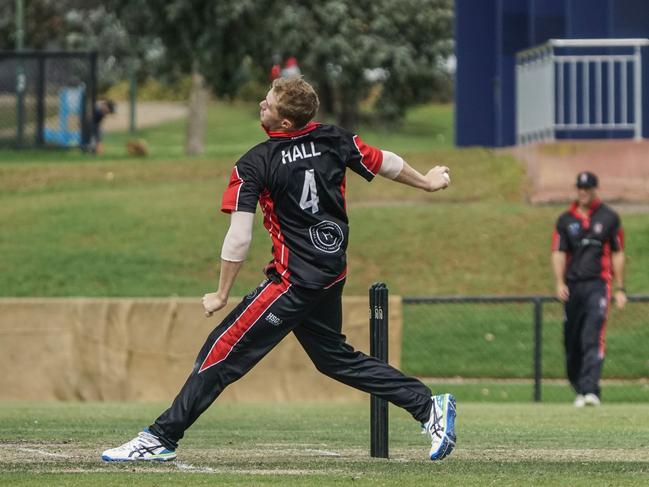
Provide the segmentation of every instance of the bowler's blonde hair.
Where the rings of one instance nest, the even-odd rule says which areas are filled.
[[[293,77],[279,78],[275,79],[271,85],[277,101],[277,110],[279,115],[292,121],[296,129],[302,128],[310,121],[314,118],[319,107],[319,99],[313,87],[300,76],[291,76]]]

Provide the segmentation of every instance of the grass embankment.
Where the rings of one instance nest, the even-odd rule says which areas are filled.
[[[367,405],[327,405],[317,404],[267,405],[215,404],[189,430],[178,451],[178,461],[162,464],[105,464],[98,459],[102,451],[126,441],[156,417],[167,406],[162,404],[60,403],[1,403],[0,411],[0,483],[15,486],[38,485],[212,485],[302,485],[325,486],[341,484],[419,486],[434,483],[469,486],[498,485],[504,486],[535,485],[543,486],[646,485],[649,480],[649,466],[646,453],[649,424],[643,405],[610,405],[597,409],[577,410],[567,405],[480,404],[460,402],[457,423],[458,444],[455,453],[440,463],[431,463],[426,457],[429,445],[426,437],[419,434],[419,427],[405,411],[395,408],[390,411],[390,460],[369,458],[369,425]]]
[[[95,157],[75,152],[0,152],[0,296],[200,296],[216,286],[220,246],[228,226],[228,217],[219,212],[220,198],[235,160],[250,147],[264,139],[253,105],[215,103],[210,106],[205,157],[183,157],[184,121],[171,122],[140,132],[152,150],[148,159],[127,158],[124,147],[128,134],[107,134],[105,156]],[[350,173],[347,192],[351,232],[347,295],[366,295],[369,284],[378,280],[387,282],[392,293],[404,295],[506,294],[552,294],[552,281],[549,265],[549,245],[553,224],[563,206],[533,206],[526,203],[525,169],[510,156],[481,148],[461,149],[452,148],[452,112],[449,106],[425,106],[411,111],[401,129],[389,131],[366,127],[359,130],[366,142],[403,154],[410,163],[424,171],[437,162],[451,166],[453,183],[450,189],[429,195],[379,178],[370,184]],[[530,377],[532,359],[532,310],[473,308],[406,308],[403,365],[409,373],[440,376]],[[644,352],[643,311],[635,304],[625,326],[609,326],[609,352],[604,375],[611,377],[646,377],[648,368]],[[627,240],[628,270],[627,287],[633,293],[649,292],[649,275],[641,270],[649,267],[649,221],[645,215],[624,213]],[[232,293],[241,296],[261,280],[261,269],[270,257],[270,240],[260,222],[255,229],[251,252]],[[563,376],[559,312],[546,316],[544,370],[550,378]],[[440,346],[446,340],[462,347]],[[620,324],[621,314],[612,316],[614,323]]]
[[[229,221],[217,208],[235,158],[264,137],[256,119],[254,106],[219,104],[211,105],[206,157],[186,158],[181,155],[184,132],[183,122],[169,123],[141,132],[153,151],[149,159],[128,159],[124,154],[125,134],[108,134],[106,155],[93,158],[73,151],[58,153],[0,152],[0,296],[197,296],[214,286],[220,245]],[[385,280],[395,294],[477,294],[548,293],[553,290],[548,264],[548,244],[553,222],[562,207],[534,207],[525,203],[525,180],[523,167],[509,156],[482,149],[452,149],[451,108],[434,106],[414,109],[400,131],[360,130],[367,141],[404,154],[411,163],[423,170],[437,160],[452,167],[453,186],[447,191],[427,195],[378,178],[371,185],[350,174],[347,193],[352,237],[349,253],[350,273],[346,292],[365,295],[369,282]],[[649,238],[649,223],[643,215],[624,215],[630,260],[628,286],[633,291],[649,290],[649,276],[639,270],[649,262],[649,253],[643,246]],[[249,259],[233,292],[240,295],[260,280],[259,270],[269,257],[269,239],[258,225]]]

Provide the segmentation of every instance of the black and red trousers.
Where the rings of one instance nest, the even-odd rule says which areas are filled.
[[[569,298],[565,305],[564,336],[567,375],[571,385],[577,394],[585,394],[592,393],[600,397],[600,380],[605,352],[605,335],[610,299],[610,287],[608,283],[599,279],[569,282]]]
[[[416,420],[422,423],[428,421],[431,407],[431,392],[420,380],[405,375],[390,365],[354,349],[347,344],[342,333],[342,294],[344,280],[326,289],[313,290],[296,286],[283,279],[267,279],[252,292],[211,332],[199,353],[191,373],[170,407],[149,428],[167,447],[174,450],[184,433],[221,393],[229,385],[243,376],[289,333],[293,333],[319,371],[336,380],[360,390],[373,394],[409,411]]]

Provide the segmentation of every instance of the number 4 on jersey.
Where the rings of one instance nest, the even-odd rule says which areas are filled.
[[[314,169],[305,170],[305,176],[303,188],[300,203],[300,207],[304,210],[310,209],[313,214],[317,213],[319,209],[318,205],[319,201],[314,173]]]

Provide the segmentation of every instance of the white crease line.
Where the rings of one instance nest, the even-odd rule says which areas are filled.
[[[218,473],[217,470],[213,469],[209,467],[196,467],[190,464],[181,463],[176,461],[175,464],[176,467],[181,470],[201,472],[204,473]]]
[[[69,455],[54,453],[49,452],[41,450],[29,448],[20,447],[18,450],[30,453],[36,453],[44,456],[48,456],[60,458],[70,458],[70,456]]]
[[[192,465],[179,462],[175,462],[175,466],[180,470],[201,473],[222,474],[226,473],[230,474],[253,475],[311,475],[321,473],[321,472],[314,470],[298,470],[276,469],[226,469],[228,468],[215,469],[208,467],[197,467]]]

